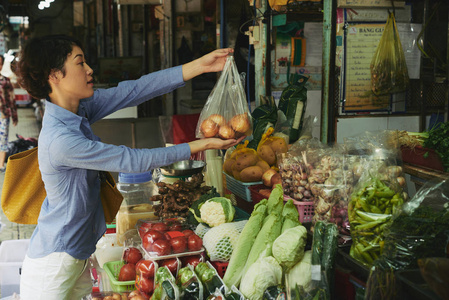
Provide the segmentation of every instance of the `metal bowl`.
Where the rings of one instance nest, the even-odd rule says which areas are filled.
[[[191,176],[198,173],[202,172],[202,171],[206,164],[204,161],[188,160],[182,160],[184,161],[179,161],[167,166],[161,167],[161,171],[162,175],[169,176]]]

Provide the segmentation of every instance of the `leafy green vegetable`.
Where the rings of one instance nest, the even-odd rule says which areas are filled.
[[[240,291],[245,297],[247,299],[251,300],[262,299],[265,291],[268,287],[281,284],[282,276],[282,268],[273,256],[267,256],[266,257],[262,257],[255,261],[250,267],[245,275],[242,279],[240,286]]]
[[[449,172],[449,121],[442,123],[440,123],[428,131],[428,138],[424,142],[424,147],[430,148],[435,150],[439,155],[442,161],[442,163],[446,172]]]
[[[300,293],[299,291],[299,287],[307,292],[310,291],[312,287],[311,268],[312,251],[308,249],[304,254],[303,258],[286,273],[286,280],[290,289],[290,293],[294,293],[296,292],[291,290],[297,290],[298,298]]]
[[[246,261],[244,272],[245,276],[247,271],[256,260],[262,255],[271,256],[272,252],[272,246],[275,239],[280,235],[282,227],[282,219],[278,213],[272,212],[265,219],[262,227],[256,238]]]
[[[302,224],[299,221],[299,214],[297,209],[295,205],[294,204],[292,199],[288,199],[286,203],[284,205],[282,213],[283,220],[284,220],[282,228],[282,233],[286,231],[286,230],[297,226]]]
[[[274,242],[272,248],[272,254],[284,269],[288,270],[301,260],[304,255],[304,251],[307,240],[307,230],[304,226],[300,225],[293,228],[291,228],[282,233]]]
[[[272,190],[272,191],[268,199],[267,206],[267,213],[270,214],[273,212],[279,214],[277,215],[281,215],[284,207],[283,198],[284,195],[282,186],[278,183]]]
[[[236,246],[233,251],[225,274],[223,278],[224,283],[228,286],[238,286],[240,282],[247,259],[255,240],[262,227],[262,225],[266,215],[267,205],[267,199],[264,199],[257,204],[256,205],[248,221],[244,227],[240,235]]]

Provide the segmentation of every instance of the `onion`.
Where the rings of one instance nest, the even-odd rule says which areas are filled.
[[[281,184],[282,187],[282,179],[280,174],[276,172],[276,174],[274,174],[271,178],[271,183],[272,187],[275,187],[277,184]]]
[[[242,133],[246,133],[250,128],[250,123],[248,117],[249,116],[245,113],[243,114],[239,114],[233,117],[230,122],[231,127],[236,131]]]
[[[224,125],[219,128],[219,130],[218,135],[223,139],[229,139],[234,138],[235,134],[234,130],[229,126],[228,125]]]
[[[270,168],[271,169],[269,169],[263,173],[262,178],[263,184],[268,187],[272,187],[272,185],[271,181],[272,177],[276,174],[278,174],[275,170]]]
[[[208,119],[212,121],[218,125],[218,126],[222,126],[226,124],[226,120],[225,119],[222,115],[218,114],[213,114],[209,116]]]
[[[204,137],[208,138],[213,137],[217,135],[219,129],[217,124],[211,120],[210,119],[206,119],[201,123],[200,130],[203,133]]]

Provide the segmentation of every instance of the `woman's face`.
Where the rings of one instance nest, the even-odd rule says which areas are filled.
[[[75,99],[80,100],[89,97],[93,95],[93,76],[92,78],[93,71],[88,65],[85,61],[84,52],[77,46],[73,46],[72,53],[69,54],[65,62],[65,76],[61,78],[60,82],[60,86],[64,93],[66,97]]]

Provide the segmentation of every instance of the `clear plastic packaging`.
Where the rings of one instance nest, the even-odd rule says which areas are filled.
[[[116,217],[116,222],[117,242],[121,245],[123,235],[129,230],[135,229],[136,224],[139,219],[151,219],[156,220],[159,218],[155,215],[153,205],[157,204],[150,200],[152,196],[158,193],[157,187],[152,180],[151,172],[145,172],[143,173],[119,173],[119,180],[117,187],[123,196],[124,199]]]

